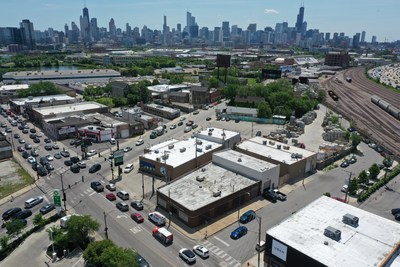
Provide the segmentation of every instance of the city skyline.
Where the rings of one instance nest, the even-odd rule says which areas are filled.
[[[190,2],[183,4],[178,0],[153,0],[132,2],[127,0],[120,0],[111,4],[105,0],[87,0],[86,5],[90,12],[90,16],[97,18],[99,27],[108,27],[109,20],[113,17],[117,28],[125,29],[125,23],[142,28],[145,24],[148,28],[163,30],[163,16],[167,17],[169,29],[175,28],[178,23],[186,26],[186,11],[191,12],[199,26],[212,28],[216,26],[221,26],[223,21],[229,21],[231,25],[237,25],[245,29],[250,23],[256,23],[258,31],[268,26],[275,28],[275,23],[288,22],[290,27],[295,27],[296,19],[300,6],[304,5],[305,9],[304,17],[309,29],[318,29],[322,32],[345,32],[349,37],[366,30],[366,40],[370,42],[372,35],[376,35],[379,41],[394,41],[400,39],[395,29],[396,21],[396,7],[400,7],[400,1],[390,0],[385,1],[385,5],[391,9],[384,8],[379,1],[373,1],[369,0],[363,1],[358,0],[350,1],[339,0],[334,2],[322,3],[316,0],[300,1],[293,1],[290,5],[281,2],[271,3],[264,3],[258,0],[246,1],[233,0],[229,1],[225,0],[215,1],[205,0],[200,3]],[[0,18],[0,27],[16,27],[24,19],[29,19],[34,25],[35,30],[46,30],[50,27],[56,30],[63,30],[66,22],[69,26],[73,20],[79,26],[79,18],[85,5],[83,0],[72,0],[67,3],[44,0],[24,0],[23,3],[13,2],[2,3],[2,7],[7,11]],[[340,20],[337,19],[340,13]]]

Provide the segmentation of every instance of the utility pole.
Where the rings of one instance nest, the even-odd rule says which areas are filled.
[[[104,230],[105,232],[105,236],[107,240],[108,238],[108,230],[106,216],[107,216],[106,212],[103,212],[105,226]]]
[[[348,187],[346,191],[345,199],[345,203],[348,203],[348,197],[349,189],[351,184],[351,180],[352,172],[349,172],[349,178]]]
[[[259,220],[258,219],[259,225],[258,241],[259,246],[261,246],[261,218],[262,220],[261,216],[257,216]],[[260,267],[260,250],[262,249],[258,249],[258,267]]]
[[[144,175],[142,171],[142,200],[143,200],[145,196],[143,195],[145,195],[144,188]]]
[[[64,208],[65,212],[67,211],[66,202],[66,195],[63,182],[63,173],[60,174],[61,180],[61,181],[63,196]]]
[[[110,159],[110,168],[112,175],[112,181],[114,181],[114,174],[113,163],[113,159]]]

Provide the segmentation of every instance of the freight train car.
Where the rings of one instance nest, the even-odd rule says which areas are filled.
[[[378,106],[382,109],[384,110],[391,115],[400,120],[400,110],[389,103],[383,100],[377,96],[376,95],[372,95],[371,98],[371,102]]]

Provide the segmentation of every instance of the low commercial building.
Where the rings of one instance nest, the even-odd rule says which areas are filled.
[[[75,103],[77,100],[75,98],[64,94],[62,95],[58,95],[42,96],[34,97],[18,98],[9,100],[10,109],[11,109],[17,114],[24,114],[30,116],[33,108],[52,106],[71,104]]]
[[[29,85],[27,84],[16,84],[14,85],[4,85],[0,86],[0,104],[8,104],[8,101],[11,99],[18,97],[18,94],[20,90],[29,88]]]
[[[194,108],[200,108],[205,105],[209,105],[210,103],[210,92],[208,88],[209,87],[193,86],[191,89],[191,93],[192,97],[191,98],[192,104]]]
[[[138,123],[142,124],[144,129],[148,130],[157,128],[159,120],[157,117],[150,116],[142,113],[144,112],[139,108],[129,108],[127,109],[122,110],[122,119],[132,125],[137,125],[137,122]]]
[[[190,227],[194,227],[205,224],[211,220],[224,214],[228,211],[238,209],[245,203],[258,196],[260,191],[260,182],[248,178],[212,163],[210,163],[195,171],[162,187],[157,190],[157,205],[176,218],[180,220]]]
[[[222,149],[222,145],[217,143],[195,138],[191,138],[180,141],[175,139],[169,140],[149,148],[145,149],[144,154],[139,157],[140,170],[155,176],[164,177],[165,181],[170,181],[206,164],[212,160],[212,155],[213,153]]]
[[[179,117],[180,115],[180,110],[156,104],[151,103],[149,104],[142,104],[141,109],[145,112],[164,118],[171,120]]]
[[[235,145],[241,141],[240,133],[223,129],[217,128],[207,128],[205,129],[194,133],[194,136],[201,139],[221,144],[224,148],[229,148],[233,149]]]
[[[266,231],[266,245],[264,257],[264,266],[296,267],[300,266],[315,267],[352,267],[399,266],[400,243],[399,239],[400,233],[400,224],[358,208],[325,196],[322,196],[316,200],[270,229]]]
[[[108,113],[109,110],[107,106],[100,104],[96,102],[78,102],[80,103],[75,103],[68,105],[63,105],[43,107],[33,108],[32,111],[32,116],[29,118],[33,121],[35,121],[41,124],[44,119],[55,118],[68,117],[73,115],[82,116],[86,114],[96,113]]]
[[[317,153],[312,152],[298,147],[292,146],[272,140],[261,137],[256,137],[246,140],[236,145],[236,150],[240,152],[280,166],[279,176],[280,174],[279,187],[287,183],[299,180],[305,177],[316,170],[317,157]]]
[[[326,53],[325,58],[325,65],[332,66],[348,67],[350,63],[351,58],[349,54],[348,53],[343,51],[341,51],[343,52],[334,51]]]
[[[122,75],[115,70],[109,69],[89,69],[85,70],[57,70],[35,71],[7,72],[3,76],[3,82],[7,84],[20,83],[28,83],[28,84],[41,82],[46,81],[52,82],[56,84],[60,84],[67,85],[70,83],[79,82],[108,82],[110,78],[118,77]]]
[[[0,136],[0,160],[9,159],[13,157],[13,152],[11,143],[9,141],[8,142],[4,136]]]
[[[71,116],[67,117],[60,117],[56,118],[44,119],[41,124],[43,132],[49,137],[54,140],[62,140],[72,138],[76,138],[76,133],[78,128],[95,123],[95,121],[93,120],[84,119],[79,116]]]
[[[251,117],[256,118],[258,113],[258,109],[256,108],[248,108],[231,106],[227,106],[226,110],[226,114],[231,115],[247,117]]]

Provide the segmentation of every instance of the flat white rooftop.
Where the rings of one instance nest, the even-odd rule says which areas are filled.
[[[165,92],[176,91],[184,89],[186,89],[190,88],[190,86],[183,84],[171,85],[165,84],[161,84],[159,85],[149,86],[147,87],[150,91],[160,93]]]
[[[75,103],[64,105],[51,106],[36,108],[32,109],[39,113],[43,116],[46,116],[52,114],[60,114],[72,112],[78,112],[93,109],[101,108],[105,108],[108,106],[94,102],[78,102],[80,103]]]
[[[380,264],[389,254],[394,253],[393,249],[400,243],[400,224],[328,197],[322,196],[285,220],[267,231],[267,234],[318,261],[327,266],[356,267],[381,266]],[[335,228],[341,231],[341,240],[335,241],[325,236],[323,230],[329,226]],[[342,218],[347,213],[359,218],[359,223],[357,227],[350,226],[342,222]],[[327,246],[323,243],[327,241]]]
[[[238,191],[257,183],[257,181],[252,180],[211,163],[195,171],[159,189],[160,192],[169,197],[186,208],[193,211],[203,207],[228,196]],[[196,180],[196,177],[204,177],[204,181],[200,182]],[[221,195],[216,197],[212,194],[219,191],[221,191]]]
[[[257,171],[262,172],[263,172],[269,169],[276,167],[277,165],[267,162],[239,152],[229,149],[225,150],[216,152],[212,155],[218,156],[236,164],[238,164],[246,168],[250,168]]]
[[[195,133],[198,136],[196,137],[202,138],[213,137],[213,138],[221,141],[222,142],[223,140],[227,140],[235,136],[239,135],[239,133],[237,132],[227,130],[219,128],[210,127]],[[211,132],[211,135],[209,135],[209,132]]]
[[[161,110],[172,113],[181,112],[177,109],[175,109],[168,107],[152,103],[149,104],[146,104],[146,106],[154,108],[158,110]]]
[[[174,139],[169,140],[149,148],[150,152],[143,155],[143,159],[144,158],[150,159],[156,161],[158,157],[163,162],[162,156],[166,153],[168,154],[168,158],[166,160],[166,165],[170,166],[175,167],[179,166],[195,158],[197,154],[198,157],[204,154],[214,150],[221,147],[221,144],[204,140],[197,139],[197,147],[196,144],[196,138],[188,138],[181,141]],[[196,154],[196,147],[198,149]]]
[[[262,156],[267,157],[279,162],[290,165],[298,161],[298,159],[292,157],[292,153],[302,154],[303,158],[307,158],[315,154],[315,153],[307,150],[292,146],[272,140],[261,137],[255,137],[248,140],[242,142],[237,145],[238,148],[252,152]],[[280,149],[277,149],[278,145],[281,145]],[[284,149],[284,146],[290,148],[288,149]],[[263,142],[266,141],[266,144]],[[269,142],[272,141],[272,143]]]
[[[0,91],[19,90],[24,89],[28,89],[29,87],[29,85],[27,84],[15,84],[13,85],[6,85],[0,86]]]
[[[37,103],[42,101],[46,102],[53,101],[69,101],[74,102],[75,100],[75,98],[67,95],[49,95],[47,96],[43,96],[31,97],[14,99],[10,100],[14,103],[19,106],[21,105],[25,105],[27,103]]]
[[[55,79],[69,77],[73,78],[77,77],[116,77],[120,76],[120,73],[114,70],[110,69],[89,69],[85,70],[55,70],[35,71],[31,71],[9,72],[4,74],[2,79],[36,79],[39,77],[50,79]]]

